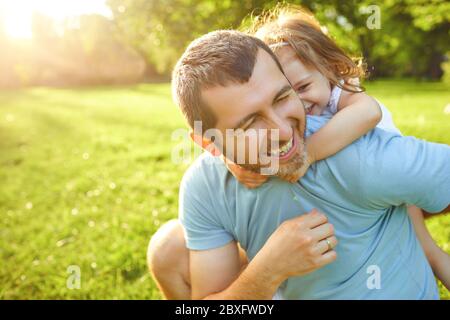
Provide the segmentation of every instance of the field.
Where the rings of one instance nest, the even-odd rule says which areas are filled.
[[[180,142],[171,139],[174,129],[185,127],[183,117],[171,102],[169,84],[142,84],[128,87],[102,87],[69,89],[35,88],[0,92],[0,261],[0,299],[161,299],[160,295],[147,271],[145,260],[146,247],[150,236],[166,221],[177,216],[177,197],[179,181],[187,165],[173,164],[171,160],[172,147]],[[383,102],[392,112],[395,122],[405,135],[412,135],[431,141],[450,144],[450,89],[443,83],[418,83],[411,80],[386,80],[367,84],[368,92]],[[429,219],[427,225],[438,244],[450,254],[450,215]],[[78,266],[81,271],[81,287],[76,291],[67,287],[69,266]],[[450,299],[450,293],[440,285],[441,298]]]

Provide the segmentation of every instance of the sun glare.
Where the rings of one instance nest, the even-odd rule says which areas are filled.
[[[105,3],[105,0],[0,0],[0,18],[3,23],[4,30],[9,37],[16,38],[32,38],[32,16],[33,12],[38,12],[50,17],[57,22],[63,21],[64,19],[85,14],[97,13],[109,17],[111,16],[111,12]]]

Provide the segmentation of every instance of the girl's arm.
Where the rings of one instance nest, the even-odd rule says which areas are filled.
[[[382,115],[381,109],[376,101],[365,93],[354,93],[346,91],[342,91],[338,106],[338,111],[330,120],[326,125],[317,132],[308,137],[306,141],[307,145],[308,160],[310,164],[316,161],[324,159],[336,153],[375,127],[381,119]]]
[[[425,224],[422,210],[415,206],[408,206],[408,212],[414,227],[417,237],[418,238],[435,275],[449,291],[450,289],[450,255],[437,246]]]

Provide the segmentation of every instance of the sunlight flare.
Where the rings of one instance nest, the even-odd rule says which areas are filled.
[[[113,16],[110,10],[106,5],[105,0],[17,0],[13,1],[5,0],[0,0],[0,19],[3,20],[4,28],[7,35],[12,38],[32,38],[32,20],[33,12],[39,13],[49,17],[56,23],[61,22],[68,18],[79,16],[85,14],[91,14],[95,13],[109,17]]]

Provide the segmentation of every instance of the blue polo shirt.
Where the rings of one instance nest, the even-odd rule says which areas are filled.
[[[315,208],[327,215],[330,222],[334,225],[339,244],[335,249],[338,255],[337,261],[306,275],[289,278],[279,287],[285,299],[439,299],[438,290],[434,276],[415,233],[405,204],[413,204],[429,212],[439,212],[446,208],[450,201],[450,146],[428,142],[412,137],[403,137],[395,133],[376,128],[333,156],[315,163],[297,183],[292,184],[273,177],[259,188],[251,190],[242,185],[230,174],[220,158],[205,153],[196,160],[185,173],[180,187],[179,218],[185,229],[187,248],[194,250],[205,250],[221,247],[235,239],[247,252],[249,259],[253,258],[280,224],[284,221],[306,213]],[[325,124],[330,118],[307,116],[306,136],[312,134]]]

